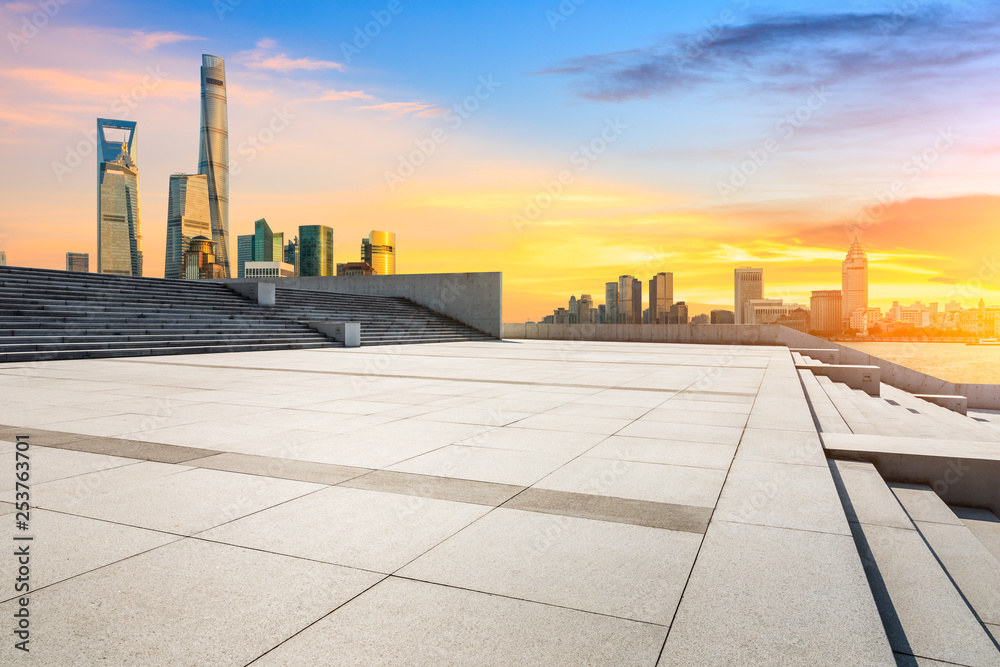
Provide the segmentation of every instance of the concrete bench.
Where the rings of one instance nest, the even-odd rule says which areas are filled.
[[[923,394],[914,394],[914,397],[919,398],[967,416],[968,402],[966,396],[950,395]]]
[[[335,340],[344,343],[344,347],[359,347],[361,343],[360,323],[355,322],[305,321],[306,325]]]
[[[880,396],[880,373],[881,369],[877,366],[857,365],[824,365],[800,364],[795,367],[800,370],[810,370],[816,375],[826,376],[835,382],[842,383],[853,389],[859,389],[871,396]]]

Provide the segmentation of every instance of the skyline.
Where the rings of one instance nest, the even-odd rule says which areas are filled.
[[[67,251],[97,253],[93,229],[93,156],[77,148],[95,117],[120,117],[143,125],[142,198],[145,276],[164,261],[169,174],[190,171],[196,160],[200,54],[213,53],[227,60],[232,167],[230,243],[264,217],[278,230],[319,223],[335,228],[335,261],[356,256],[356,240],[372,229],[392,229],[406,240],[405,273],[503,270],[505,319],[524,322],[573,293],[599,294],[608,276],[673,273],[689,304],[730,302],[732,269],[745,265],[766,267],[769,295],[806,303],[811,290],[838,289],[843,249],[857,231],[871,262],[871,305],[885,307],[893,300],[1000,302],[1000,267],[989,251],[999,210],[1000,132],[991,118],[1000,96],[985,83],[998,62],[997,10],[981,2],[923,6],[914,14],[893,16],[893,3],[813,3],[805,14],[786,2],[752,6],[741,1],[688,6],[582,4],[558,21],[558,3],[527,2],[514,9],[374,2],[338,8],[306,6],[279,11],[252,3],[215,3],[230,10],[217,14],[211,3],[65,4],[28,40],[0,48],[6,100],[0,113],[4,182],[16,193],[0,216],[0,246],[12,264],[60,268]],[[0,10],[3,35],[18,35],[39,5],[7,2]],[[354,31],[377,18],[384,22],[362,49]],[[767,54],[769,43],[797,59],[794,66]],[[399,183],[385,175],[413,172]]]

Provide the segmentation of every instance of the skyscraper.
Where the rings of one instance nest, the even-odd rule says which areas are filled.
[[[173,174],[169,179],[167,225],[164,278],[176,279],[183,278],[182,267],[191,239],[197,236],[211,237],[211,223],[209,211],[208,186],[207,176],[203,174]]]
[[[822,333],[835,334],[843,331],[843,317],[842,294],[840,290],[820,290],[811,292],[810,306],[811,314],[811,329]]]
[[[66,252],[66,271],[73,272],[81,272],[85,273],[89,272],[89,253],[84,253]]]
[[[334,276],[334,256],[333,251],[334,233],[332,228],[321,225],[299,226],[299,276]]]
[[[255,221],[255,226],[253,252],[253,261],[274,261],[274,235],[266,219],[262,219]]]
[[[666,323],[670,308],[673,303],[673,274],[661,272],[649,280],[649,323]]]
[[[396,274],[395,261],[395,237],[394,233],[376,231],[372,230],[367,239],[362,239],[361,256],[361,261],[369,264],[374,271],[374,275],[392,275]]]
[[[763,299],[762,268],[743,267],[735,269],[735,286],[734,311],[736,324],[747,324],[750,320],[747,305],[749,301]]]
[[[139,196],[139,176],[137,161],[136,123],[131,121],[101,119],[97,120],[98,161],[97,205],[97,273],[138,277],[142,275],[142,235]]]
[[[638,279],[634,279],[632,283],[632,313],[633,319],[631,323],[636,324],[642,324],[643,320],[642,295],[642,281]]]
[[[273,240],[272,261],[279,262],[283,262],[284,252],[285,247],[284,240],[284,232],[274,232],[272,236]]]
[[[254,261],[254,243],[255,235],[242,235],[238,237],[238,265],[237,278],[245,278],[245,263]]]
[[[295,275],[299,276],[299,249],[298,238],[296,235],[293,240],[288,241],[284,249],[284,262],[295,267]]]
[[[583,324],[588,324],[592,323],[593,315],[593,300],[591,295],[587,294],[583,294],[578,303],[578,321]]]
[[[868,258],[856,236],[842,265],[842,322],[849,322],[852,314],[858,310],[866,311],[868,307]]]
[[[618,297],[617,318],[618,323],[629,324],[634,323],[635,317],[633,302],[633,285],[635,278],[629,275],[619,276],[618,289],[617,293]]]
[[[230,263],[228,251],[229,207],[229,157],[228,122],[225,67],[223,59],[212,55],[203,55],[201,71],[201,117],[198,173],[207,175],[212,238],[215,245],[215,262],[222,267],[223,277],[230,278]]]
[[[605,323],[614,324],[618,322],[618,312],[617,308],[618,298],[618,282],[606,282],[605,309]]]

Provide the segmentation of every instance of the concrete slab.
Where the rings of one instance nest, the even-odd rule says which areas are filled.
[[[962,522],[944,503],[930,487],[924,485],[908,484],[890,482],[888,485],[913,522],[931,522],[962,526]]]
[[[737,460],[822,466],[826,468],[827,462],[819,436],[814,432],[805,432],[748,428],[744,431],[736,456]]]
[[[867,463],[830,460],[830,468],[839,492],[848,521],[896,528],[913,531],[914,526],[894,495],[873,466]]]
[[[636,420],[616,433],[617,435],[639,437],[697,442],[704,442],[717,444],[738,445],[744,428],[723,426],[711,426],[687,424],[673,424],[644,420]]]
[[[492,429],[470,437],[459,440],[454,444],[467,445],[534,452],[542,454],[553,454],[575,456],[581,454],[608,437],[602,434],[560,432],[548,430],[504,427]]]
[[[31,475],[30,479],[32,485],[117,467],[139,463],[136,459],[108,456],[53,448],[32,446],[28,452]],[[13,490],[17,481],[14,476],[16,452],[12,451],[0,455],[0,470],[13,471],[8,475],[0,475],[0,492]]]
[[[621,436],[611,436],[586,452],[588,457],[627,461],[722,469],[728,469],[737,450],[736,446],[707,443],[702,443]]]
[[[968,508],[952,507],[953,511],[989,551],[1000,561],[1000,519],[987,510]]]
[[[450,445],[391,466],[391,470],[431,476],[448,477],[512,485],[529,486],[566,463],[571,457],[563,455],[547,454],[464,445]]]
[[[294,460],[285,458],[257,456],[233,453],[225,453],[194,460],[189,464],[194,467],[279,478],[328,485],[334,485],[371,472],[370,469]]]

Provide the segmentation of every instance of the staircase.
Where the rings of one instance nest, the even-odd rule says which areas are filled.
[[[401,298],[348,295],[277,289],[278,307],[262,309],[218,283],[114,276],[17,267],[0,267],[0,362],[23,362],[47,360],[343,347],[305,324],[311,320],[361,322],[363,345],[374,345],[491,339],[488,335]]]
[[[899,665],[945,664],[1000,666],[1000,537],[1000,519],[986,510],[948,507],[928,485],[885,483],[872,464],[852,461],[829,461],[830,466],[884,626]]]

